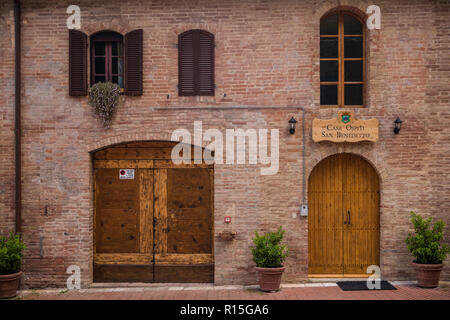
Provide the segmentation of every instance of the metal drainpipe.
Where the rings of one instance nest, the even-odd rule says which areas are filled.
[[[16,233],[21,231],[21,179],[21,38],[20,33],[21,29],[20,14],[20,0],[14,0],[14,17],[15,21],[14,25],[15,39],[15,188],[15,229]]]
[[[305,142],[306,144],[305,133],[305,111],[303,107],[302,109],[302,204],[306,204],[306,166],[305,162],[306,158],[306,147]]]

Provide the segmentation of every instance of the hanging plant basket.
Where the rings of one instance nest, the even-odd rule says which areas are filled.
[[[119,85],[109,82],[104,83],[100,82],[93,85],[89,90],[89,104],[94,108],[94,112],[100,119],[104,127],[108,129],[116,112],[119,99],[121,91]]]

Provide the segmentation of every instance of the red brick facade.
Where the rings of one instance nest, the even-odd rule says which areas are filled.
[[[361,155],[373,165],[379,174],[381,183],[380,219],[381,223],[380,248],[381,269],[384,279],[413,279],[412,257],[407,250],[404,240],[410,228],[409,211],[443,219],[450,225],[450,122],[449,87],[450,1],[404,0],[400,1],[320,0],[300,1],[289,0],[273,1],[163,1],[111,0],[102,5],[92,1],[38,1],[22,0],[22,124],[23,237],[28,247],[25,254],[23,285],[27,287],[64,286],[67,276],[65,269],[74,263],[82,268],[82,286],[88,286],[92,281],[93,193],[91,151],[116,143],[143,140],[169,140],[173,130],[184,127],[192,132],[194,120],[202,120],[204,129],[263,128],[280,129],[280,168],[277,175],[261,177],[258,165],[215,165],[215,234],[225,229],[223,219],[234,205],[232,227],[238,236],[231,242],[215,241],[215,284],[255,284],[255,274],[249,248],[254,230],[272,230],[283,224],[291,254],[286,263],[285,283],[307,280],[308,220],[298,215],[302,197],[302,111],[291,107],[305,107],[306,175],[323,158],[336,153],[347,152]],[[367,30],[367,98],[365,108],[353,109],[360,119],[378,118],[380,133],[378,143],[314,143],[311,138],[312,118],[336,118],[337,109],[321,109],[319,105],[319,25],[321,16],[339,5],[362,14],[371,3],[381,7],[381,30]],[[103,129],[87,103],[87,97],[70,97],[68,93],[68,38],[66,9],[72,3],[81,8],[81,30],[89,35],[102,30],[113,30],[122,34],[141,27],[144,31],[144,95],[137,97],[122,96],[117,114],[110,129]],[[0,235],[14,229],[14,22],[13,0],[4,0],[0,5],[0,76],[1,90],[0,145]],[[177,35],[192,28],[205,29],[215,35],[215,97],[179,97],[177,92],[178,74]],[[404,122],[399,136],[392,133],[393,122],[398,115]],[[295,136],[288,133],[288,120],[293,116],[299,121]],[[445,267],[442,278],[450,279],[450,269]],[[43,258],[40,249],[40,237],[43,241]],[[260,106],[274,109],[251,109]],[[236,111],[235,106],[248,108]],[[447,226],[447,243],[450,232]]]

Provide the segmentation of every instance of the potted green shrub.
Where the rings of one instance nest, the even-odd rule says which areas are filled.
[[[8,237],[0,237],[0,298],[8,298],[16,296],[19,286],[22,273],[21,270],[21,261],[24,248],[25,250],[25,245],[18,234],[14,235],[12,232]]]
[[[431,218],[425,219],[411,211],[411,218],[414,229],[414,234],[409,233],[406,242],[408,248],[415,258],[413,265],[417,272],[417,278],[419,287],[432,288],[437,287],[439,283],[440,274],[443,267],[443,263],[449,250],[448,246],[439,242],[443,239],[443,232],[445,225],[442,220],[437,221],[431,228]]]
[[[252,248],[253,260],[256,264],[256,268],[257,272],[261,291],[278,291],[280,287],[281,279],[284,269],[283,264],[289,253],[288,247],[280,242],[282,242],[285,231],[281,227],[275,232],[269,232],[263,235],[259,235],[256,231],[253,240],[254,245]]]

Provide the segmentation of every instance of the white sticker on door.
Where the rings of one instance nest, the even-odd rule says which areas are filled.
[[[119,172],[119,178],[122,179],[134,179],[134,169],[120,169]]]

